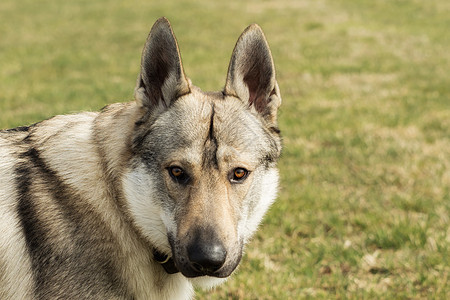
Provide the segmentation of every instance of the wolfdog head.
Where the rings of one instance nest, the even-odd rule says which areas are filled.
[[[125,173],[123,181],[126,200],[132,217],[138,230],[158,251],[172,257],[178,270],[199,285],[212,285],[219,281],[211,278],[224,278],[230,275],[240,262],[244,246],[256,229],[266,211],[275,198],[278,182],[276,163],[281,151],[281,142],[277,125],[277,110],[282,101],[275,77],[275,70],[268,44],[259,26],[251,25],[242,33],[233,51],[223,92],[204,92],[192,85],[184,73],[177,43],[168,20],[162,17],[153,25],[142,54],[141,70],[135,91],[135,98],[140,108],[140,117],[135,123],[135,133],[132,143],[133,160]]]

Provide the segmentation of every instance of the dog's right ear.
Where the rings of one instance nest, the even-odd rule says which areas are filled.
[[[184,73],[177,42],[169,22],[166,18],[162,17],[156,21],[151,30],[148,37],[142,53],[141,64],[141,70],[137,80],[137,84],[135,90],[135,99],[145,107],[152,109],[157,106],[167,107],[177,98],[190,92],[189,83]]]

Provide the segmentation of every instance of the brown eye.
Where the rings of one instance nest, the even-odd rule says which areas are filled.
[[[173,176],[175,177],[179,177],[183,175],[183,170],[181,168],[177,167],[172,167],[170,171]]]
[[[186,174],[182,168],[175,166],[173,167],[168,168],[169,174],[175,182],[179,183],[180,184],[187,184],[189,180],[189,176]]]
[[[243,168],[236,168],[233,172],[233,174],[232,181],[237,182],[244,180],[247,176],[249,171]]]

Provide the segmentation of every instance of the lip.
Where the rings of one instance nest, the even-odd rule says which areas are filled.
[[[202,271],[197,271],[192,268],[188,266],[187,268],[178,268],[180,271],[185,277],[192,278],[204,276],[208,276],[220,278],[225,278],[231,275],[235,268],[233,268],[230,270],[223,270],[226,272],[223,272],[222,269],[218,269],[220,270],[214,272]]]

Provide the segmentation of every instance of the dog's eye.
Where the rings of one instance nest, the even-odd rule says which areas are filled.
[[[182,169],[178,167],[172,167],[170,170],[171,174],[175,177],[181,177],[183,174],[184,173]]]
[[[240,182],[244,180],[247,176],[249,172],[249,171],[243,168],[236,168],[235,170],[234,168],[232,179],[233,182]]]
[[[185,173],[183,169],[177,166],[172,167],[168,168],[169,173],[172,178],[173,179],[177,182],[183,184],[187,183],[189,179],[189,176]]]

